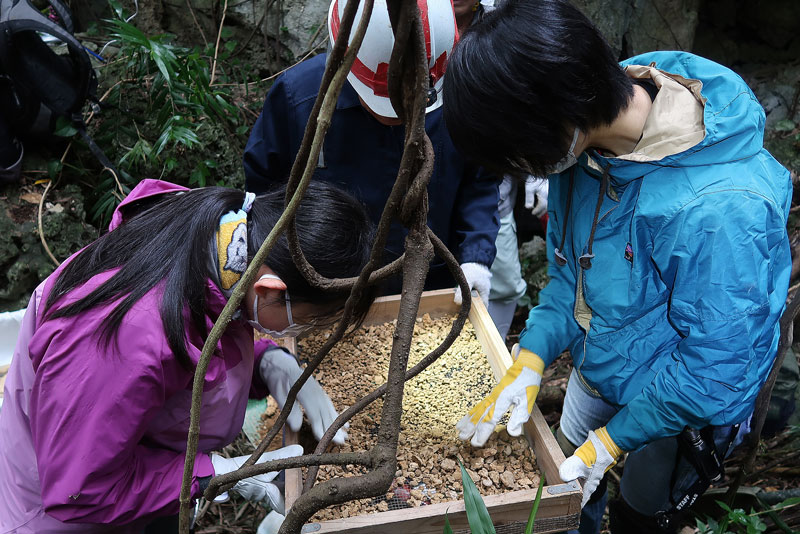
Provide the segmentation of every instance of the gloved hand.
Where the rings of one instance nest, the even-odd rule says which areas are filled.
[[[491,285],[491,279],[492,275],[488,267],[479,263],[470,262],[459,265],[471,290],[477,291],[485,306],[488,306],[488,302]],[[460,285],[455,288],[454,302],[459,305],[462,303],[462,295]]]
[[[530,209],[532,213],[535,217],[542,217],[547,211],[547,202],[549,187],[548,179],[544,178],[538,178],[528,174],[525,181],[525,200],[524,205],[526,209]]]
[[[511,413],[507,426],[508,433],[513,436],[521,435],[524,424],[529,418],[539,391],[544,365],[543,360],[534,353],[515,344],[512,350],[512,355],[516,360],[499,383],[485,399],[473,407],[456,425],[461,440],[471,439],[472,446],[480,447],[484,445],[505,412],[511,408]]]
[[[585,479],[583,490],[582,507],[585,506],[592,494],[596,490],[606,471],[615,465],[617,460],[624,452],[611,439],[605,427],[601,427],[595,431],[590,431],[587,439],[574,453],[562,463],[559,469],[559,475],[564,482],[569,482],[581,478]]]
[[[311,425],[313,434],[317,440],[321,439],[324,433],[336,418],[338,414],[331,400],[315,378],[310,376],[300,391],[286,422],[293,431],[298,431],[302,424],[302,413],[298,404],[302,405]],[[294,356],[287,351],[279,347],[272,347],[264,352],[260,362],[260,374],[271,395],[282,410],[290,389],[301,374],[302,370]],[[337,431],[332,440],[336,444],[344,444],[347,437],[346,429],[347,425]]]
[[[266,516],[259,525],[256,534],[277,534],[286,516],[272,509]]]
[[[282,514],[285,513],[285,505],[283,497],[279,488],[270,482],[280,473],[275,471],[240,480],[232,489],[248,500],[258,502],[267,502],[271,508]],[[232,472],[240,468],[249,457],[248,455],[231,458],[227,458],[213,453],[211,459],[216,476]],[[264,453],[256,463],[261,463],[272,460],[303,455],[303,448],[299,445],[290,445],[279,449]],[[228,500],[227,491],[216,498],[214,502],[224,502]]]

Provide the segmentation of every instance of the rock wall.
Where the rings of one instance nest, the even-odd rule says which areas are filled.
[[[55,269],[55,265],[44,250],[38,230],[38,206],[45,186],[27,183],[13,184],[0,188],[0,197],[3,201],[0,211],[0,311],[15,310],[26,306],[34,288]],[[42,223],[45,239],[53,255],[61,261],[98,236],[98,231],[86,222],[83,195],[76,184],[60,185],[46,196],[43,208]]]
[[[259,57],[265,69],[278,69],[282,62],[298,59],[314,48],[324,47],[322,42],[327,35],[326,20],[329,0],[259,0],[241,1],[228,0],[225,23],[239,43],[247,42],[249,57]],[[598,26],[618,54],[624,57],[655,49],[672,49],[691,50],[698,19],[698,8],[701,0],[573,0],[575,4]],[[134,23],[151,33],[170,32],[178,35],[182,42],[214,43],[225,2],[218,0],[141,0]],[[74,0],[73,8],[78,11],[78,20],[83,23],[110,15],[105,0]],[[135,6],[131,0],[123,2],[132,14]],[[769,0],[770,3],[792,4],[792,0]],[[710,2],[737,3],[733,0],[704,0]]]

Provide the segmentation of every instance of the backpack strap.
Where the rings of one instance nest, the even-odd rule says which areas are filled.
[[[0,0],[0,64],[5,72],[26,90],[34,94],[54,112],[69,115],[79,112],[96,82],[90,60],[81,43],[65,28],[50,20],[31,5],[29,0]],[[52,35],[67,45],[70,56],[59,56],[42,41],[37,32]],[[64,14],[63,20],[66,26],[72,26],[72,19],[66,7],[56,1],[51,3],[60,6],[54,8],[60,17]]]
[[[63,25],[64,29],[71,34],[74,34],[74,22],[71,11],[68,6],[61,2],[61,0],[48,0],[49,4],[53,9]]]

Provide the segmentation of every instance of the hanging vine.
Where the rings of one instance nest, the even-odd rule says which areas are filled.
[[[254,258],[210,334],[198,364],[194,382],[191,419],[181,498],[180,530],[188,534],[190,520],[191,484],[199,434],[199,416],[203,380],[213,348],[238,307],[246,287],[253,283],[257,270],[282,232],[286,233],[293,259],[309,282],[322,290],[334,288],[351,290],[341,319],[332,335],[313,357],[289,392],[284,407],[275,423],[251,456],[239,470],[212,478],[204,496],[210,499],[233,486],[238,480],[272,471],[301,467],[310,467],[303,494],[291,508],[280,530],[282,534],[299,532],[305,522],[322,508],[356,499],[376,496],[388,490],[396,469],[404,383],[422,371],[448,349],[463,327],[470,308],[469,289],[455,258],[427,226],[428,201],[427,187],[433,168],[433,149],[424,127],[428,80],[427,58],[419,11],[415,0],[389,0],[388,5],[395,41],[388,72],[390,98],[405,126],[404,150],[396,179],[379,222],[369,261],[358,277],[345,279],[328,279],[317,273],[304,256],[300,247],[293,215],[309,183],[341,89],[363,38],[373,7],[373,0],[363,0],[363,13],[349,46],[348,42],[359,0],[348,0],[341,21],[340,31],[331,51],[316,101],[288,181],[285,211]],[[322,438],[313,454],[254,464],[284,426],[299,390],[350,326],[353,310],[365,297],[367,287],[401,272],[402,276],[402,293],[391,354],[387,382],[355,403],[337,418]],[[412,369],[407,368],[412,335],[427,272],[434,254],[444,260],[466,297],[450,331],[443,342]],[[370,450],[350,453],[324,453],[336,431],[361,410],[380,397],[384,399],[377,441]],[[398,219],[408,230],[404,255],[385,267],[381,262],[391,223]],[[368,469],[364,475],[332,479],[316,484],[316,473],[320,465],[359,465]]]

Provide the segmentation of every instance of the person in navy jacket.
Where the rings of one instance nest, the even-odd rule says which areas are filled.
[[[348,190],[363,202],[373,220],[378,222],[395,180],[403,151],[405,129],[392,107],[386,91],[386,68],[393,43],[385,2],[376,2],[358,57],[343,87],[318,161],[315,179],[332,182]],[[495,257],[495,240],[499,226],[497,211],[499,180],[469,162],[454,147],[442,117],[441,90],[444,65],[458,36],[450,3],[437,3],[418,0],[420,10],[428,14],[426,21],[434,37],[428,51],[432,84],[425,122],[426,131],[432,142],[435,155],[433,172],[428,187],[428,225],[444,242],[459,261],[470,285],[487,302],[490,286],[489,268]],[[251,133],[243,157],[247,190],[258,193],[287,180],[320,86],[327,55],[323,54],[296,65],[279,77],[267,95],[262,112]],[[434,258],[425,289],[452,287],[455,282],[440,258]],[[402,255],[406,230],[397,221],[391,229],[386,248],[386,263]],[[329,30],[331,42],[335,39],[344,2],[333,1],[329,15]],[[382,289],[387,293],[399,293],[399,277]]]

